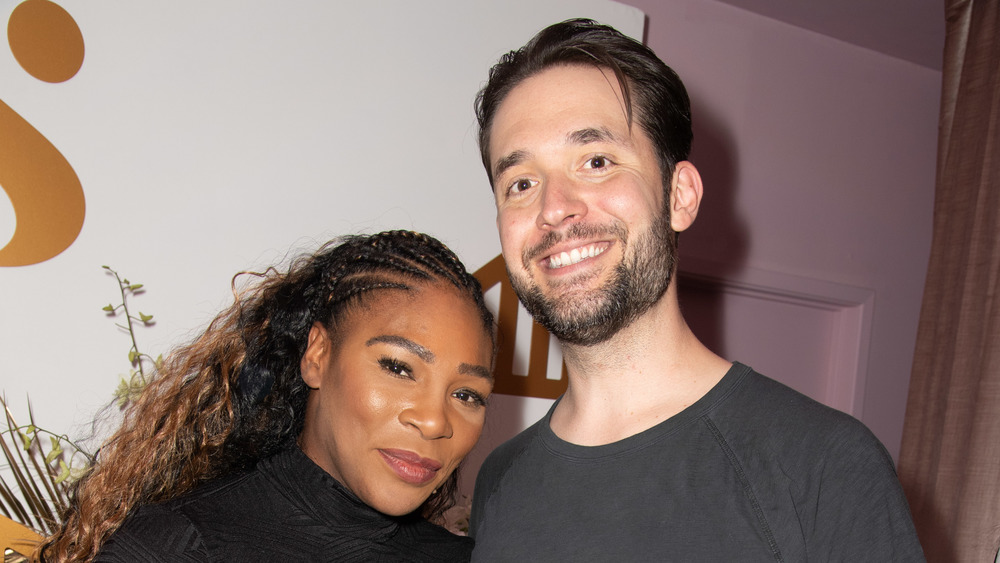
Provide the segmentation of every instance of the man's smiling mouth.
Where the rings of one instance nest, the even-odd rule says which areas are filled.
[[[572,249],[568,252],[565,251],[548,257],[548,269],[557,269],[575,264],[589,258],[595,257],[603,253],[609,247],[605,244],[592,244]]]

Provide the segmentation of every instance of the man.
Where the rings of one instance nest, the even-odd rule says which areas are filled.
[[[528,311],[560,341],[569,377],[569,388],[544,419],[490,454],[477,479],[471,527],[476,543],[476,561],[908,561],[924,559],[888,452],[862,424],[710,351],[691,332],[679,311],[675,278],[677,233],[694,223],[703,193],[699,173],[687,159],[692,137],[688,97],[678,76],[646,47],[608,27],[586,20],[572,20],[549,27],[495,65],[476,103],[482,157],[495,195],[500,240],[512,284]]]

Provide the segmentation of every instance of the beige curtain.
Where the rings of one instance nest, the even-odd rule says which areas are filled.
[[[899,469],[928,562],[993,562],[1000,542],[1000,3],[996,0],[945,0],[947,24],[932,248],[916,346]]]

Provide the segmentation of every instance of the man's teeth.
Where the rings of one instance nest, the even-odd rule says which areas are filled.
[[[597,256],[604,252],[605,248],[599,248],[596,244],[582,247],[575,248],[568,252],[562,252],[558,254],[554,254],[549,257],[549,268],[554,269],[564,267],[575,264],[585,259]]]

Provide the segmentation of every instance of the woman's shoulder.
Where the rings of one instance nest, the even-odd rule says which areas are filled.
[[[95,562],[108,563],[147,561],[152,563],[161,562],[206,561],[206,555],[200,534],[196,526],[181,512],[172,509],[169,503],[141,506],[127,517],[122,526],[104,543]]]
[[[161,562],[205,561],[208,557],[203,539],[200,524],[197,520],[197,506],[217,506],[241,487],[252,474],[242,473],[236,475],[207,483],[184,495],[162,503],[142,505],[131,512],[120,527],[103,545],[96,561],[105,563],[144,561]]]

